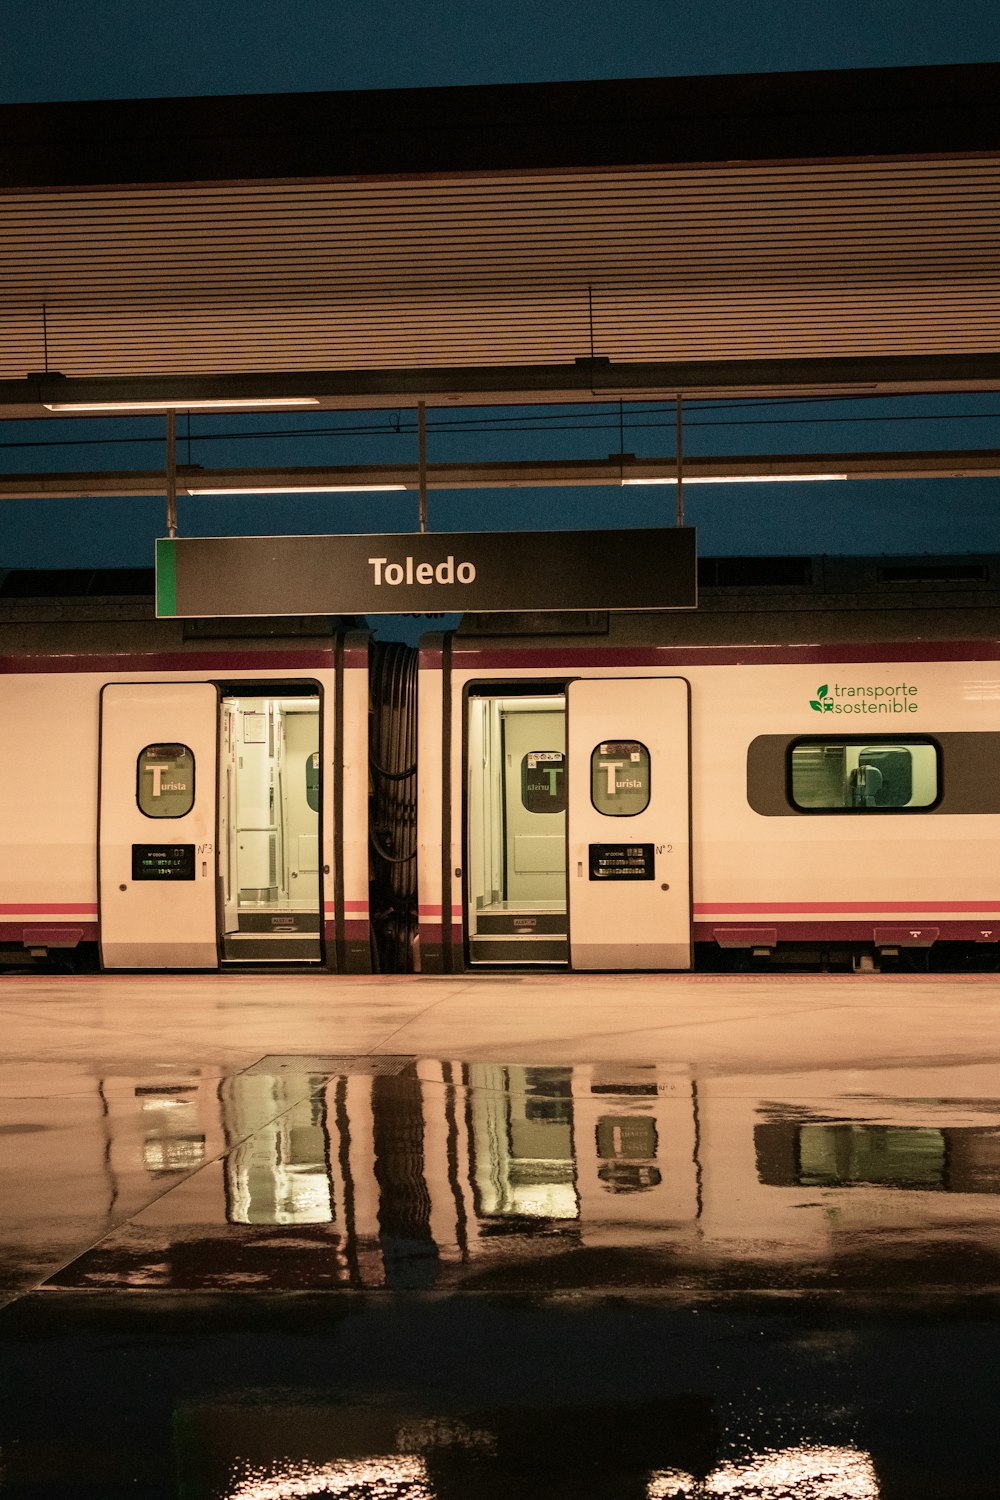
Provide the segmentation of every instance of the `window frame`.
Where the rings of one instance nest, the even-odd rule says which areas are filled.
[[[785,748],[785,795],[789,807],[795,815],[804,816],[912,816],[934,812],[941,802],[944,794],[944,759],[942,746],[932,734],[881,734],[869,735],[849,733],[845,734],[805,734],[794,737]],[[933,801],[917,806],[895,806],[873,807],[856,806],[833,807],[804,807],[795,800],[793,793],[793,758],[795,750],[802,745],[823,745],[904,747],[928,745],[935,751],[936,773],[936,789]]]

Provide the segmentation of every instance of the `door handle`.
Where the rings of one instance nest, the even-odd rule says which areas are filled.
[[[583,861],[578,859],[577,866],[577,878],[582,878],[583,874]]]

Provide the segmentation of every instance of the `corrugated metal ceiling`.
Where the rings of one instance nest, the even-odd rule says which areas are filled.
[[[9,193],[0,202],[0,379],[19,379],[44,367],[73,377],[559,363],[594,354],[618,362],[991,352],[1000,343],[1000,156],[516,174],[387,181],[176,186]]]

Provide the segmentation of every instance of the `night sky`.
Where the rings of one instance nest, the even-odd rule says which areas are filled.
[[[44,7],[6,7],[0,56],[0,102],[18,102],[426,86],[1000,61],[1000,7],[995,0],[960,0],[946,7],[928,0],[701,0],[694,5],[655,0],[573,0],[557,5],[436,0],[415,7],[398,0],[221,0],[174,0],[166,5],[48,0]],[[703,488],[689,493],[688,518],[699,526],[701,553],[1000,550],[996,480],[941,480]],[[690,404],[684,447],[689,455],[1000,447],[1000,395],[867,402]],[[525,412],[429,412],[429,459],[441,461],[513,458],[602,457],[621,450],[656,457],[673,453],[673,413],[662,403],[628,403],[623,407],[534,408]],[[200,416],[180,426],[179,460],[207,465],[416,461],[415,421],[406,411],[254,417]],[[5,502],[0,510],[0,567],[151,565],[153,537],[163,532],[161,502]],[[671,524],[674,491],[555,490],[431,494],[431,529],[492,529]],[[415,530],[416,496],[180,500],[182,533]],[[0,423],[0,462],[5,470],[156,468],[163,462],[162,422]]]

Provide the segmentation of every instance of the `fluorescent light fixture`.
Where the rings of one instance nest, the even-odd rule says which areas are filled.
[[[116,411],[128,412],[151,411],[186,411],[200,409],[226,409],[292,407],[315,406],[319,404],[318,398],[305,397],[177,399],[149,401],[136,400],[109,401],[49,402],[42,403],[46,410],[57,412]]]
[[[288,494],[367,493],[377,493],[397,491],[405,491],[407,486],[403,484],[341,485],[322,484],[293,486],[274,486],[263,484],[259,486],[223,487],[212,487],[190,486],[186,488],[186,494],[194,496],[261,495]]]
[[[711,477],[703,476],[683,477],[684,486],[702,484],[732,484],[823,481],[834,480],[847,480],[847,473],[807,473],[809,474],[740,475]],[[621,481],[622,485],[665,485],[678,483],[676,476],[658,478],[626,478]]]

